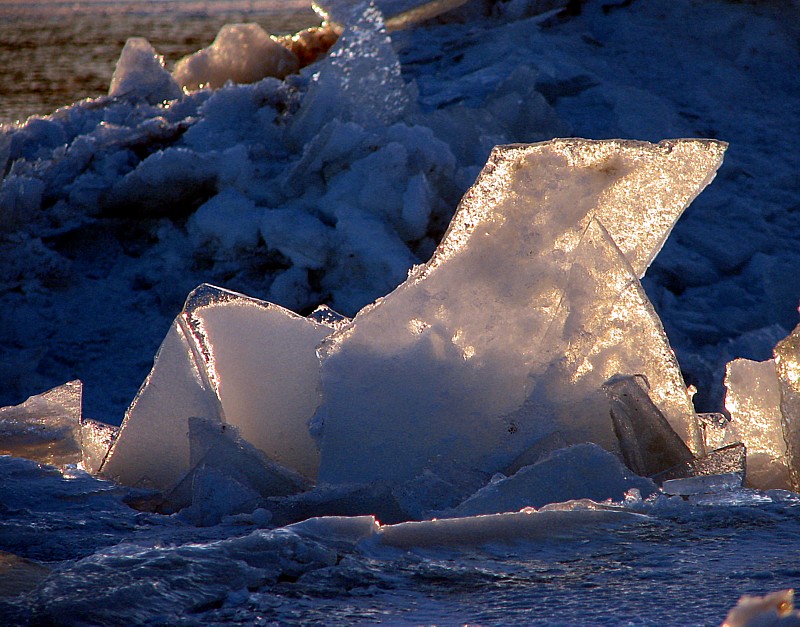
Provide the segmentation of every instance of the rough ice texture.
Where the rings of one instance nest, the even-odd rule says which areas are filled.
[[[731,416],[731,421],[726,425],[720,445],[741,441],[747,447],[746,476],[747,485],[760,489],[788,489],[790,485],[786,458],[787,452],[781,421],[781,385],[774,360],[759,362],[743,359],[737,359],[727,364],[725,382],[727,390],[725,405]]]
[[[109,96],[130,100],[139,99],[143,100],[150,104],[154,104],[179,98],[182,94],[180,87],[164,67],[163,58],[157,53],[146,39],[137,37],[127,39],[116,67],[109,88]]]
[[[653,481],[636,475],[620,463],[614,455],[591,443],[573,446],[556,452],[536,464],[523,468],[512,476],[490,483],[450,512],[458,516],[467,516],[517,511],[525,507],[540,507],[547,504],[585,498],[600,502],[608,499],[622,501],[626,492],[632,488],[638,489],[644,498],[657,490]]]
[[[774,357],[776,368],[780,381],[780,389],[781,393],[780,402],[782,432],[786,447],[786,463],[788,467],[791,490],[800,491],[800,324],[789,335],[775,346]]]
[[[206,369],[219,397],[225,422],[236,427],[243,438],[265,453],[271,459],[312,479],[316,478],[319,456],[316,445],[309,433],[308,424],[321,402],[321,389],[316,346],[333,331],[333,326],[302,317],[279,306],[205,284],[193,292],[186,301],[185,314],[204,356]]]
[[[20,405],[0,408],[0,455],[14,455],[57,466],[81,462],[81,408],[82,382],[75,380],[41,394],[30,397]]]
[[[189,90],[195,90],[205,85],[214,89],[222,87],[228,80],[237,83],[252,83],[267,77],[283,78],[299,69],[298,58],[289,50],[282,46],[256,23],[225,24],[211,45],[182,59],[176,65],[172,75],[179,85]]]
[[[191,293],[158,352],[153,369],[127,412],[118,437],[102,470],[103,474],[128,485],[170,490],[199,462],[190,456],[189,423],[191,417],[234,426],[241,438],[261,451],[272,461],[312,479],[316,476],[318,464],[317,448],[308,431],[308,424],[320,403],[319,363],[314,349],[335,327],[302,317],[278,306],[209,285],[202,285]]]
[[[684,462],[656,475],[650,478],[659,483],[667,480],[700,476],[737,473],[744,478],[746,474],[746,463],[747,453],[745,445],[741,441],[712,451],[700,457]]]
[[[90,473],[97,473],[102,466],[119,431],[118,427],[89,419],[84,419],[81,423],[81,440],[82,462],[83,468]]]
[[[322,436],[320,479],[330,482],[411,479],[427,468],[448,465],[491,472],[502,469],[542,437],[559,430],[569,444],[590,440],[612,450],[617,448],[602,384],[616,374],[644,374],[650,382],[653,401],[683,440],[697,453],[702,447],[689,396],[659,320],[637,281],[683,209],[712,179],[726,145],[706,140],[677,140],[654,145],[641,142],[566,140],[496,148],[474,186],[466,193],[442,243],[428,264],[416,267],[402,286],[362,311],[323,348],[322,373],[326,415]]]

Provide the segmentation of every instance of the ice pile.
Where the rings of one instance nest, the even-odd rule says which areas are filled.
[[[711,140],[674,140],[655,145],[642,142],[565,139],[536,144],[498,147],[461,203],[445,237],[428,263],[415,267],[400,287],[348,320],[325,308],[305,318],[278,306],[206,284],[192,292],[159,349],[152,370],[126,414],[118,435],[92,439],[111,445],[105,458],[92,449],[90,467],[123,484],[160,491],[163,510],[188,509],[197,521],[213,520],[216,512],[252,511],[272,499],[270,510],[290,520],[292,511],[325,511],[338,501],[382,510],[389,519],[413,518],[456,506],[498,472],[490,484],[450,512],[454,515],[485,513],[584,497],[621,499],[629,488],[651,493],[656,486],[630,472],[608,451],[620,453],[640,474],[653,474],[702,455],[706,448],[685,386],[661,325],[638,281],[684,208],[711,181],[726,145]],[[323,488],[307,493],[314,481]]]

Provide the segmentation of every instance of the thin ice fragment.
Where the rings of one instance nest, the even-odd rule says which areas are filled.
[[[184,315],[180,314],[174,322],[155,357],[153,368],[127,411],[118,436],[101,470],[101,474],[126,485],[165,491],[173,487],[190,469],[190,450],[187,436],[189,417],[196,416],[222,422],[221,407],[205,368],[205,363],[193,339]]]
[[[786,447],[786,464],[788,468],[791,487],[795,492],[800,491],[800,325],[798,325],[790,335],[776,345],[774,351],[774,357],[776,368],[780,382],[780,403],[782,432]]]
[[[631,470],[642,476],[652,476],[679,464],[686,463],[693,459],[692,453],[681,438],[677,435],[661,412],[648,395],[648,383],[645,377],[636,375],[632,376],[617,377],[607,382],[604,387],[610,399],[611,417],[625,463]]]
[[[82,382],[75,380],[29,398],[19,405],[0,408],[0,455],[13,455],[56,466],[78,463],[81,459],[81,442],[80,429],[82,393]]]
[[[653,399],[673,428],[697,454],[702,448],[691,402],[664,332],[637,281],[682,210],[713,177],[726,145],[711,140],[680,140],[654,145],[641,142],[568,140],[496,148],[475,185],[467,192],[441,245],[427,264],[416,267],[396,291],[363,310],[321,348],[326,416],[322,431],[320,480],[331,481],[407,480],[427,469],[450,464],[491,473],[505,468],[534,443],[558,430],[570,444],[588,439],[614,449],[608,402],[600,388],[609,375],[645,373],[654,391]]]
[[[317,446],[308,431],[308,424],[322,401],[316,346],[334,330],[333,325],[300,316],[277,305],[209,285],[202,285],[189,295],[184,313],[203,356],[204,364],[220,400],[225,422],[236,427],[243,438],[262,451],[271,459],[312,479],[316,478],[319,460]]]
[[[747,452],[744,444],[739,442],[714,450],[705,455],[680,464],[651,477],[657,484],[668,480],[707,475],[716,475],[732,473],[738,473],[743,479],[746,475],[746,462]]]
[[[742,486],[742,476],[737,473],[728,473],[719,475],[707,475],[687,478],[668,480],[664,482],[662,489],[665,494],[686,496],[697,494],[706,494],[737,489]]]
[[[743,359],[737,359],[728,363],[726,369],[725,385],[727,389],[725,405],[732,418],[725,428],[725,434],[721,441],[718,434],[712,431],[717,446],[741,441],[747,448],[746,475],[748,485],[762,490],[775,489],[787,489],[791,487],[786,457],[787,449],[783,431],[781,413],[781,384],[774,359],[759,362]]]
[[[118,434],[120,428],[90,419],[86,419],[81,422],[81,439],[82,461],[83,468],[90,473],[97,473],[100,469],[108,454],[112,445]]]

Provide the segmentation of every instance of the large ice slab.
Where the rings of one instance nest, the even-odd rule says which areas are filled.
[[[725,382],[726,389],[725,405],[732,419],[725,427],[720,445],[741,441],[747,447],[746,469],[747,485],[763,490],[774,489],[788,489],[790,485],[786,456],[787,448],[783,433],[781,415],[781,386],[774,359],[759,362],[743,359],[737,359],[727,364]]]
[[[0,408],[0,455],[11,455],[57,466],[81,462],[81,411],[82,385],[80,381],[76,380],[64,384],[46,392],[31,397],[19,405]]]
[[[352,323],[330,338],[321,351],[325,414],[321,445],[320,481],[409,480],[427,468],[447,465],[490,472],[503,469],[538,440],[558,430],[570,444],[588,440],[614,450],[615,441],[602,384],[614,374],[644,374],[650,383],[652,399],[677,433],[698,454],[702,447],[691,403],[661,324],[637,280],[658,250],[681,211],[709,183],[720,164],[725,144],[708,140],[675,140],[655,145],[641,142],[568,140],[496,148],[474,186],[465,195],[442,243],[428,264],[416,267],[393,293],[360,311]]]
[[[175,487],[196,463],[190,457],[189,420],[198,418],[234,426],[242,438],[267,455],[269,459],[311,479],[316,477],[319,454],[307,427],[321,401],[320,378],[316,347],[337,325],[304,318],[279,306],[205,284],[190,293],[182,312],[175,320],[156,357],[153,369],[127,412],[118,437],[101,472],[125,484],[167,491]]]

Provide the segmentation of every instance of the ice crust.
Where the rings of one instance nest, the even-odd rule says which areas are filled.
[[[646,374],[654,401],[683,440],[697,452],[701,446],[691,403],[660,323],[637,280],[683,209],[713,177],[725,147],[717,141],[687,140],[651,144],[621,141],[556,140],[534,145],[496,148],[475,185],[467,192],[442,243],[429,263],[415,268],[401,287],[363,310],[322,348],[322,377],[325,402],[325,421],[322,435],[320,481],[409,480],[424,470],[441,464],[492,472],[506,466],[539,439],[557,430],[571,443],[590,440],[612,450],[616,448],[601,384],[616,374]],[[670,218],[657,221],[651,216],[662,212]],[[649,224],[647,232],[628,225]],[[632,219],[638,209],[642,212],[642,221]]]

